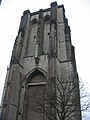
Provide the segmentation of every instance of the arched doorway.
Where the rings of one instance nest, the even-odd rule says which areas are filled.
[[[44,75],[39,71],[36,71],[32,73],[28,79],[27,86],[27,99],[26,112],[27,120],[44,120],[45,114],[44,116],[45,102],[45,89],[46,79]]]

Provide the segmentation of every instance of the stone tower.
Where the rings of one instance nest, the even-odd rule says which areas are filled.
[[[19,29],[18,34],[15,41],[12,53],[11,61],[10,62],[10,66],[7,70],[7,72],[3,94],[1,103],[2,105],[1,116],[1,120],[69,120],[67,119],[74,120],[81,120],[80,101],[79,88],[78,77],[74,52],[74,47],[71,42],[70,28],[68,25],[68,21],[65,15],[64,5],[57,6],[57,2],[53,2],[52,4],[51,2],[51,7],[46,9],[41,9],[38,11],[32,13],[31,14],[29,10],[24,11],[21,20]]]

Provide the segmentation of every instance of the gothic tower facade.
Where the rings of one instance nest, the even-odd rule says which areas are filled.
[[[52,4],[51,2],[51,7],[46,9],[41,9],[38,11],[32,13],[31,14],[29,10],[24,11],[21,20],[19,29],[18,34],[15,41],[12,53],[12,55],[10,63],[10,67],[8,68],[2,98],[1,105],[2,103],[1,120],[69,120],[67,119],[74,120],[81,120],[80,100],[79,89],[78,75],[77,73],[75,57],[74,52],[74,47],[71,42],[70,28],[68,25],[68,21],[65,15],[64,5],[57,6],[57,2],[53,2]]]

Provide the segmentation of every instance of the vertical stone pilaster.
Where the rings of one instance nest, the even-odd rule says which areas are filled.
[[[54,73],[55,68],[55,64],[56,54],[56,33],[57,29],[56,31],[57,25],[56,23],[57,19],[57,2],[53,2],[52,4],[51,2],[51,15],[50,28],[50,33],[49,44],[50,46],[49,47],[48,60],[48,68],[49,68],[48,72],[50,72],[49,76],[51,77],[49,78],[54,77],[55,77],[55,71]]]
[[[8,77],[6,90],[3,102],[3,104],[2,117],[1,115],[2,119],[0,120],[13,120],[11,119],[16,120],[17,111],[18,105],[18,101],[20,86],[20,80],[19,73],[20,69],[19,71],[20,66],[17,64],[12,64],[14,65],[10,66],[9,76]]]
[[[54,51],[56,51],[57,37],[57,2],[53,2],[52,4],[51,2],[51,16],[50,29],[50,46],[49,47],[50,51],[56,52]]]
[[[57,19],[57,2],[53,2],[52,4],[51,2],[51,20],[53,20],[53,21]]]
[[[20,28],[19,31],[21,31],[21,38],[20,43],[21,49],[20,52],[21,50],[20,54],[21,58],[20,56],[20,63],[23,64],[23,58],[25,57],[27,50],[27,45],[30,35],[30,24],[31,14],[29,10],[25,10],[27,11],[24,11],[22,21],[21,19],[21,23],[22,23]]]
[[[54,109],[55,102],[54,104],[55,100],[55,91],[56,87],[55,89],[56,75],[56,61],[57,57],[56,59],[57,53],[56,54],[57,48],[57,44],[56,46],[57,42],[57,33],[56,35],[57,31],[57,4],[58,3],[55,2],[51,3],[51,16],[50,27],[50,31],[49,46],[48,61],[48,70],[47,74],[48,72],[47,86],[47,90],[50,95],[49,97],[48,95],[48,99],[53,99],[53,102],[48,104],[50,105],[50,109],[48,110],[50,113],[52,117],[50,118],[53,119],[54,119],[55,115],[55,107]]]
[[[21,17],[20,28],[19,26],[19,31],[23,31],[25,28],[28,29],[28,23],[29,25],[28,21],[30,13],[30,12],[31,11],[27,10],[23,12],[23,16]]]
[[[42,39],[43,29],[42,19],[43,17],[43,10],[41,8],[39,11],[39,17],[38,24],[37,37],[35,48],[35,63],[38,64],[39,62],[39,56],[42,52],[42,45],[43,37]]]

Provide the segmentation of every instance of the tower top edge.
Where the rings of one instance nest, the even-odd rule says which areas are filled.
[[[51,10],[51,8],[45,8],[47,9],[41,9],[37,11],[31,13],[29,9],[24,11],[23,14],[24,16],[24,14],[28,14],[28,13],[32,16],[33,15],[40,14],[38,13],[42,10],[43,14],[45,12],[47,12]],[[65,11],[63,3],[62,5],[58,5],[56,1],[54,3],[53,1],[50,5],[52,6],[50,7],[57,6],[59,8],[61,8]]]

